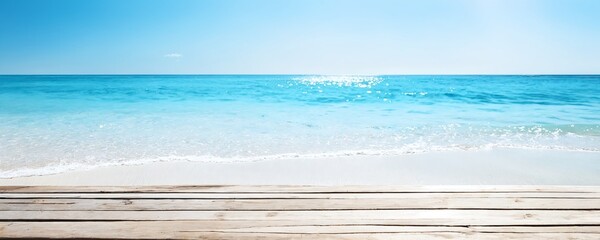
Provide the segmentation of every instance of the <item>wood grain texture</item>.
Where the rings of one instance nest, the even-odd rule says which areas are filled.
[[[600,187],[588,186],[220,186],[91,187],[0,186],[0,238],[97,238],[124,239],[493,239],[600,239]]]
[[[360,193],[281,193],[274,192],[268,193],[204,193],[200,192],[196,193],[115,193],[108,192],[104,193],[4,193],[0,194],[0,199],[46,199],[50,198],[55,199],[116,199],[345,199],[374,198],[380,199],[391,198],[395,199],[400,198],[417,198],[421,199],[432,198],[442,198],[446,197],[453,198],[550,198],[573,199],[600,199],[600,192],[591,192],[583,194],[579,192],[495,192],[471,192],[449,193],[405,192],[407,193],[370,193],[366,192]]]

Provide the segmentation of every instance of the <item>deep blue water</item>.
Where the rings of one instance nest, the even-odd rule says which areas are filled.
[[[474,151],[504,147],[582,151],[600,151],[600,76],[363,76],[249,75],[101,75],[95,76],[74,75],[70,76],[0,76],[0,177],[39,174],[100,165],[182,160],[201,161],[241,161],[295,157],[323,157],[360,154],[397,155],[436,151]]]

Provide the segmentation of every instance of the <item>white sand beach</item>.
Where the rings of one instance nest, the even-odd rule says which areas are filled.
[[[0,185],[176,185],[199,184],[261,184],[352,185],[444,185],[448,184],[465,185],[600,185],[600,153],[551,150],[498,149],[494,150],[441,152],[395,156],[355,156],[321,159],[286,159],[239,163],[177,162],[160,162],[141,165],[101,167],[90,170],[66,172],[52,175],[24,177],[9,179],[0,179]]]

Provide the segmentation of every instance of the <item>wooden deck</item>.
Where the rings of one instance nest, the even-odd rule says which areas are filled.
[[[154,238],[197,239],[455,239],[600,239],[600,187],[564,186],[349,186],[326,187],[306,186],[171,186],[137,187],[36,187],[0,186],[0,238],[121,238],[150,239]]]

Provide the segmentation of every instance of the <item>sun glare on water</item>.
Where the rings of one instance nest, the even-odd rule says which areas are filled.
[[[291,79],[307,85],[320,85],[331,86],[348,87],[352,87],[369,88],[376,85],[384,80],[380,77],[376,76],[368,76],[346,75],[319,75],[315,76],[309,76],[295,77]]]

